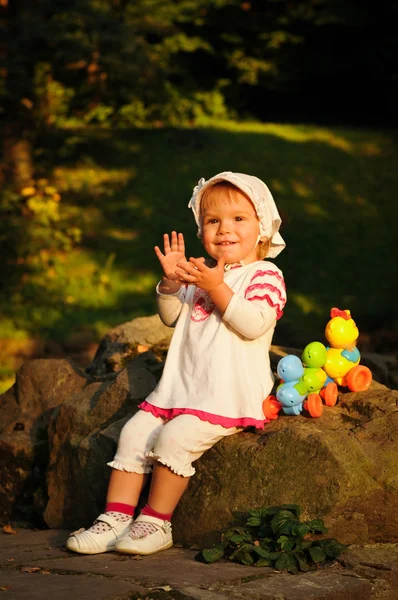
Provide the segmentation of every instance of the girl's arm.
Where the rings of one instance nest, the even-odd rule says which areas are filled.
[[[164,275],[156,288],[158,309],[159,315],[163,323],[167,326],[174,326],[181,311],[182,304],[182,300],[185,294],[185,287],[181,287],[184,282],[179,281],[178,277],[175,272],[177,263],[185,258],[185,247],[183,234],[173,231],[170,239],[168,234],[164,234],[163,238],[164,246],[164,253],[162,253],[159,247],[155,245],[155,252],[163,269]]]
[[[255,339],[262,335],[275,326],[277,320],[282,316],[284,307],[286,303],[286,289],[282,273],[276,266],[270,263],[264,263],[264,266],[259,267],[251,276],[243,296],[234,294],[223,316],[226,321],[243,336],[249,339]]]
[[[246,338],[252,340],[256,339],[264,334],[269,330],[274,327],[278,318],[278,312],[275,307],[271,306],[265,300],[253,302],[234,294],[222,318],[241,335]]]
[[[215,268],[210,269],[197,259],[190,258],[189,263],[179,263],[176,272],[180,278],[188,283],[194,283],[198,287],[207,291],[212,300],[223,316],[224,320],[230,324],[240,335],[249,339],[256,339],[275,326],[276,322],[282,315],[282,311],[286,301],[286,293],[283,278],[280,271],[275,267],[270,268],[264,265],[254,273],[245,291],[244,297],[237,295],[223,280],[225,259],[221,258]]]
[[[156,290],[157,294],[157,299],[158,313],[160,318],[165,325],[170,327],[174,327],[180,314],[185,294],[186,288],[180,284],[174,284],[174,291],[172,291],[173,287],[173,281],[169,287],[168,282],[163,279],[157,286]]]
[[[174,293],[177,289],[177,285],[181,285],[181,282],[178,282],[178,277],[175,272],[178,261],[185,260],[185,246],[183,234],[173,231],[170,239],[168,234],[164,234],[163,238],[164,246],[164,253],[162,253],[159,247],[155,246],[154,250],[163,270],[164,274],[163,281],[170,282],[170,285],[166,283],[162,286],[166,294],[168,289],[175,290],[169,293]],[[174,280],[176,285],[172,286],[171,284]]]

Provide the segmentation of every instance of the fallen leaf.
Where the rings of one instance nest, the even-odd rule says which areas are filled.
[[[21,572],[31,573],[36,572],[41,570],[41,568],[39,567],[23,567],[22,569],[21,567]]]
[[[0,591],[7,591],[13,588],[11,587],[13,586],[5,585],[7,586],[2,586],[0,587]]]
[[[5,526],[4,524],[3,531],[4,533],[16,535],[16,531],[12,528],[10,524],[6,524]]]
[[[12,562],[16,560],[13,558],[9,558],[5,560],[7,560],[7,562]]]
[[[48,575],[52,573],[48,570],[43,570],[42,569],[41,574],[46,575]]]
[[[143,353],[148,351],[149,349],[149,347],[145,345],[139,344],[138,343],[136,350],[137,348],[137,353]]]
[[[149,590],[153,591],[158,590],[162,590],[168,592],[172,591],[172,588],[168,585],[164,585],[166,586],[158,586],[149,588]]]

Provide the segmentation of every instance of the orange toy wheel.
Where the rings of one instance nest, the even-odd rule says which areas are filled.
[[[372,374],[369,368],[362,365],[357,365],[348,372],[347,377],[347,385],[350,390],[354,392],[364,391],[368,390],[371,384],[372,380]]]
[[[337,397],[338,389],[336,383],[332,382],[329,382],[326,386],[326,387],[321,390],[320,394],[323,399],[325,402],[326,406],[331,407],[335,406],[335,405],[337,401]]]
[[[263,402],[262,406],[264,415],[268,419],[273,420],[278,418],[280,409],[281,410],[282,406],[281,404],[274,395],[269,395]]]
[[[307,400],[304,405],[304,408],[309,412],[312,417],[316,418],[321,416],[323,412],[323,406],[321,397],[317,393],[313,393],[308,395]]]

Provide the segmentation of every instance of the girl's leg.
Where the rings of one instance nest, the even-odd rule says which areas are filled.
[[[166,514],[172,514],[186,489],[189,483],[190,477],[184,477],[173,472],[170,468],[158,463],[154,468],[152,478],[148,500],[148,504],[155,512]]]
[[[72,534],[67,542],[67,548],[77,553],[91,554],[114,550],[116,541],[127,533],[132,523],[134,511],[141,492],[147,480],[151,467],[146,457],[146,452],[152,449],[164,425],[163,420],[143,411],[139,411],[134,417],[130,419],[122,429],[115,458],[109,465],[113,467],[108,488],[105,510],[87,531],[79,531]]]
[[[149,474],[121,471],[113,469],[111,473],[106,500],[107,503],[122,503],[136,508],[141,493],[146,484]]]
[[[134,523],[127,536],[116,543],[116,550],[123,553],[144,555],[151,554],[167,549],[173,545],[170,520],[173,512],[187,487],[191,476],[195,471],[191,463],[196,460],[208,449],[221,439],[238,432],[238,428],[226,428],[203,421],[192,415],[181,415],[166,423],[155,445],[153,452],[148,453],[152,459],[157,461],[153,473],[148,502]]]

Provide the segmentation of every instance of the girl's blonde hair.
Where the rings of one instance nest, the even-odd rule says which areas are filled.
[[[225,181],[221,181],[209,187],[203,192],[200,201],[200,211],[201,219],[203,213],[209,206],[218,204],[225,201],[226,197],[231,203],[236,201],[236,195],[240,194],[246,197],[255,210],[255,207],[249,196],[236,186],[229,182]],[[257,247],[257,254],[259,261],[267,257],[270,247],[270,239],[263,240],[265,241],[260,240]]]

